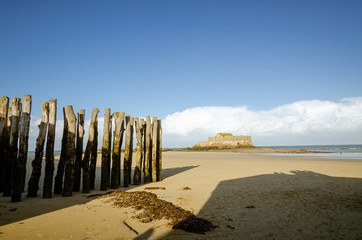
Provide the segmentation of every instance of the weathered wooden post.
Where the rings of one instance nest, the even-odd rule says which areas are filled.
[[[141,117],[140,121],[142,137],[142,160],[141,165],[142,169],[141,172],[143,172],[143,177],[145,174],[145,159],[146,149],[145,147],[146,143],[145,145],[146,139],[146,124],[144,119],[142,118]]]
[[[100,189],[103,190],[107,190],[110,182],[109,173],[110,152],[109,148],[110,144],[109,142],[110,140],[110,123],[111,119],[110,112],[110,108],[106,108],[105,110],[104,119],[103,138],[102,153],[101,174],[101,185]]]
[[[158,124],[157,117],[153,117],[153,127],[152,132],[153,130],[152,137],[152,182],[156,182],[157,180],[157,154],[158,132]]]
[[[11,112],[12,110],[10,121],[11,119],[11,124],[9,140],[9,150],[8,154],[9,154],[5,162],[5,168],[4,185],[3,196],[11,196],[12,190],[13,179],[14,165],[17,158],[18,146],[19,124],[19,120],[21,111],[21,107],[20,98],[12,98],[12,103]]]
[[[148,183],[150,180],[150,169],[151,151],[151,121],[150,116],[147,116],[146,119],[146,127],[145,146],[145,168],[144,183]]]
[[[42,102],[41,105],[42,111],[41,122],[38,127],[39,127],[39,134],[36,143],[35,156],[32,162],[32,168],[33,166],[31,177],[28,183],[28,192],[27,196],[30,197],[35,197],[37,196],[37,192],[39,188],[39,180],[41,175],[41,171],[43,155],[44,146],[46,135],[49,118],[49,103],[47,102]]]
[[[135,118],[135,125],[137,141],[137,148],[136,163],[134,173],[134,184],[136,185],[140,184],[141,176],[142,157],[143,153],[142,144],[142,137],[143,129],[141,124],[140,126],[140,123],[139,118]]]
[[[94,153],[94,146],[96,143],[97,120],[97,116],[99,112],[99,108],[94,108],[92,112],[92,114],[89,129],[89,133],[88,140],[84,156],[82,163],[83,173],[83,185],[82,192],[85,193],[89,193],[91,188],[90,187],[90,170],[91,172],[90,162]],[[97,156],[97,152],[96,150],[95,152],[96,158]],[[97,151],[97,146],[95,146],[95,148]]]
[[[130,148],[129,146],[130,150],[130,155],[128,163],[128,170],[129,184],[131,184],[131,177],[132,169],[133,153],[133,143],[134,127],[134,118],[132,117],[130,117],[130,132],[131,130],[130,139]]]
[[[31,106],[32,100],[30,95],[23,95],[23,109],[21,118],[20,123],[20,135],[19,152],[18,157],[15,163],[13,187],[11,202],[17,202],[21,201],[21,196],[24,189],[26,173],[26,168],[28,148],[29,129],[30,123]]]
[[[66,148],[67,146],[66,155],[65,165],[64,180],[64,185],[62,195],[63,197],[72,196],[73,184],[74,165],[75,153],[75,145],[76,123],[76,116],[73,111],[73,109],[71,105],[69,105],[64,107],[65,111],[65,118],[67,122],[67,141]]]
[[[55,99],[50,99],[49,102],[49,120],[47,138],[46,147],[46,151],[45,158],[46,156],[45,165],[45,173],[43,187],[43,198],[51,198],[52,196],[53,177],[54,169],[54,144],[55,140],[56,124],[57,101],[56,99]]]
[[[7,128],[7,123],[9,104],[9,98],[4,96],[0,98],[0,193],[4,192],[3,191],[3,183],[5,171],[4,170],[4,164],[8,155],[7,153],[9,141],[9,132]]]
[[[96,170],[97,166],[98,150],[98,119],[96,114],[94,124],[94,139],[92,148],[92,152],[90,160],[90,165],[89,169],[90,173],[90,190],[94,190],[95,188]],[[96,107],[97,111],[97,115],[99,111],[99,110]]]
[[[0,98],[0,139],[1,139],[3,135],[6,128],[7,118],[9,103],[9,98],[5,96],[4,96]]]
[[[65,117],[65,109],[63,106],[63,116],[64,120],[63,133],[61,147],[61,151],[60,158],[58,163],[57,172],[55,179],[54,186],[54,194],[60,194],[62,193],[63,183],[64,172],[66,156],[67,146],[66,148],[67,142],[67,130],[68,126],[67,125],[67,121]]]
[[[111,184],[111,188],[114,189],[118,188],[120,185],[120,173],[121,155],[122,137],[124,130],[124,117],[125,113],[123,112],[117,112],[113,114],[115,123],[115,128],[114,132],[113,145],[112,165]]]
[[[73,187],[73,191],[80,191],[81,173],[81,165],[83,154],[83,146],[84,126],[84,119],[85,111],[84,109],[80,109],[79,111],[78,109],[77,133],[76,148],[76,152],[74,168],[74,176]]]
[[[134,119],[129,116],[126,116],[126,133],[125,144],[124,163],[123,169],[124,173],[124,182],[123,186],[127,188],[130,183],[130,166],[132,159],[132,132],[131,128],[134,126],[130,122]]]
[[[125,129],[125,113],[123,112],[122,122],[121,125],[120,142],[120,154],[122,151],[122,147]],[[120,162],[119,167],[117,171],[119,172],[118,177],[119,186],[121,186],[121,159],[122,159],[120,156]]]
[[[157,162],[156,160],[157,168],[157,181],[161,181],[162,179],[162,130],[161,119],[157,120],[158,124],[158,128],[157,147]]]
[[[112,124],[113,114],[110,115],[109,126],[109,130],[108,153],[107,166],[108,184],[107,188],[110,188],[111,176],[111,167],[112,149]]]
[[[13,107],[9,107],[8,109],[8,113],[6,126],[6,130],[4,133],[5,141],[3,147],[4,145],[3,152],[4,161],[3,164],[4,164],[3,169],[3,180],[2,178],[3,187],[2,192],[4,193],[5,189],[6,179],[5,181],[6,174],[7,164],[9,161],[10,156],[9,151],[10,134],[11,126],[12,108]],[[5,196],[4,194],[2,195]]]

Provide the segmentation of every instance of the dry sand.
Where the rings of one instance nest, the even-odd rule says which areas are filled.
[[[284,156],[270,156],[255,154],[218,152],[165,152],[162,157],[164,162],[163,181],[119,190],[153,192],[160,198],[188,210],[192,211],[198,216],[208,220],[218,227],[204,235],[196,234],[170,228],[166,219],[149,223],[142,223],[133,217],[137,214],[136,210],[129,208],[117,208],[106,198],[88,198],[83,193],[75,193],[73,197],[64,198],[56,195],[53,199],[25,198],[19,203],[10,203],[10,198],[0,197],[0,239],[362,239],[362,160],[320,159]],[[145,190],[146,187],[157,187],[153,190]],[[97,168],[97,175],[99,179],[101,169]],[[105,193],[100,191],[94,191],[90,194]],[[96,187],[100,188],[98,179]],[[30,164],[27,169],[31,171]]]

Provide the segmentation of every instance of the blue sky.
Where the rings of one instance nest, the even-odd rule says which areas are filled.
[[[102,117],[107,106],[113,111],[123,111],[132,116],[157,116],[163,119],[176,113],[200,107],[220,107],[247,108],[250,112],[260,113],[300,102],[317,100],[327,103],[342,104],[342,99],[361,97],[362,81],[362,1],[329,1],[325,0],[301,1],[184,1],[13,1],[1,0],[0,5],[0,96],[20,97],[24,94],[31,94],[33,98],[33,120],[37,119],[41,113],[40,102],[58,98],[58,118],[62,119],[61,108],[65,105],[73,105],[74,109],[86,109],[86,119],[90,118],[91,109],[98,106]],[[357,112],[347,118],[360,119],[362,111],[358,99]],[[174,142],[173,146],[195,144],[190,140],[186,142]],[[361,124],[357,124],[352,132],[362,130]],[[292,135],[279,143],[286,144],[292,139]],[[302,139],[295,143],[303,144],[311,141]],[[244,131],[253,136],[253,127]],[[324,140],[329,139],[333,131],[329,130]],[[260,144],[273,145],[270,141],[261,141]],[[362,143],[361,138],[356,137],[353,142]],[[215,132],[206,130],[205,136]],[[350,132],[344,132],[346,137],[350,136]],[[173,141],[179,137],[173,136]]]

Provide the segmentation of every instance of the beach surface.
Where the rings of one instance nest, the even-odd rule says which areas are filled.
[[[121,208],[114,205],[111,197],[95,196],[106,192],[95,190],[89,194],[73,193],[72,197],[55,196],[49,200],[41,198],[42,181],[40,185],[39,198],[26,198],[23,192],[23,200],[18,203],[11,203],[10,198],[0,197],[0,239],[152,239],[362,239],[362,160],[352,159],[331,159],[294,156],[276,156],[248,153],[222,152],[163,152],[163,181],[117,189],[121,191],[145,191],[155,193],[159,199],[167,201],[192,212],[197,216],[210,221],[217,227],[204,235],[171,228],[168,220],[160,220],[142,224],[135,216],[140,212],[131,207]],[[99,189],[100,177],[100,157],[98,163],[96,188]],[[31,163],[29,159],[27,170],[31,174]]]

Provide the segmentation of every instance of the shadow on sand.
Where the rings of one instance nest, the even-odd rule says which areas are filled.
[[[162,172],[162,179],[164,179],[178,174],[195,168],[199,167],[199,165],[195,166],[189,166],[183,167],[171,168],[163,169]]]
[[[105,191],[100,191],[100,184],[101,168],[97,166],[96,173],[96,190],[92,190],[87,195],[80,192],[73,192],[73,197],[62,197],[61,194],[52,196],[54,198],[42,198],[42,191],[38,190],[38,197],[32,198],[26,198],[27,192],[22,193],[22,201],[17,203],[10,203],[10,197],[0,197],[0,226],[8,224],[55,211],[59,210],[79,204],[84,204],[94,199],[93,197],[90,198],[86,196],[94,195],[95,197],[116,189],[109,189]],[[163,169],[163,179],[192,169],[199,166],[188,166],[186,167]],[[137,185],[131,185],[126,188],[122,187],[117,189],[123,191],[128,190],[144,185],[145,184]],[[39,186],[42,190],[43,184],[44,172],[43,170]],[[29,162],[28,164],[28,170],[32,169]],[[122,176],[121,179],[123,179],[123,169],[121,169]],[[26,181],[26,187],[29,180],[29,176]],[[54,169],[58,169],[56,165]],[[132,177],[133,175],[133,169],[132,171]]]
[[[358,178],[333,177],[309,171],[291,171],[291,173],[278,173],[221,181],[197,216],[208,220],[218,227],[204,235],[183,232],[182,230],[175,230],[160,239],[362,239],[362,179]],[[149,231],[144,237],[139,235],[138,239],[147,239],[150,235]]]

